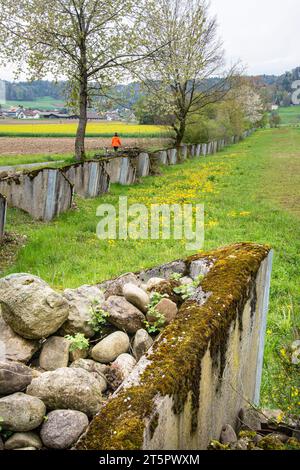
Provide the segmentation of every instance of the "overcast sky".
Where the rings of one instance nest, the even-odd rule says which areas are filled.
[[[224,43],[228,62],[234,62],[240,59],[246,67],[249,74],[281,74],[300,65],[299,31],[300,27],[300,0],[211,0],[211,13],[217,16],[220,35]],[[13,79],[12,68],[13,67],[0,68],[0,79]]]
[[[281,74],[300,65],[299,33],[300,29],[300,0],[211,0],[211,12],[217,15],[220,35],[223,40],[228,60],[234,60],[241,59],[246,66],[249,74]]]

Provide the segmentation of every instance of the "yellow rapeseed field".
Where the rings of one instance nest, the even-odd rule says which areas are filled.
[[[40,121],[31,122],[21,123],[20,122],[5,124],[0,123],[0,135],[36,135],[34,136],[43,135],[62,135],[75,135],[77,127],[77,122],[67,122],[55,121],[54,123],[50,122]],[[110,122],[104,121],[102,122],[89,122],[87,126],[87,135],[92,135],[107,136],[117,132],[121,135],[136,137],[159,136],[168,132],[168,128],[163,126],[149,125],[142,125],[119,122]]]

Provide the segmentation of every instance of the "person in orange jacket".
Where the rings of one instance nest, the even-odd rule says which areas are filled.
[[[112,147],[113,147],[115,152],[117,152],[119,148],[122,144],[120,139],[117,133],[115,133],[114,137],[112,139]]]

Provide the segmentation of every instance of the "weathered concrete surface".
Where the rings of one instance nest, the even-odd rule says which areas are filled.
[[[155,154],[154,153],[154,157],[158,164],[163,165],[168,165],[168,158],[167,151],[163,150],[161,151],[160,151]]]
[[[171,149],[170,148],[167,152],[169,165],[176,165],[178,161],[177,154],[177,149],[175,148]]]
[[[110,179],[106,169],[106,163],[102,161],[87,161],[63,168],[63,172],[74,186],[74,191],[81,196],[85,198],[94,198],[109,191]]]
[[[188,156],[188,146],[184,144],[181,147],[181,160],[183,161],[187,160]]]
[[[140,153],[138,157],[137,168],[137,177],[144,177],[149,175],[150,171],[150,158],[148,153],[142,152],[144,153]]]
[[[196,148],[196,144],[195,146],[194,144],[190,146],[190,154],[191,158],[194,158],[195,156]]]
[[[212,153],[215,154],[217,153],[218,149],[218,143],[219,142],[216,141],[212,142]]]
[[[122,185],[129,185],[134,183],[136,179],[137,172],[136,163],[132,163],[137,159],[134,157],[121,156],[117,156],[107,159],[102,160],[106,163],[106,171],[110,179],[110,183],[118,183]]]
[[[239,410],[249,401],[258,403],[261,374],[261,366],[264,347],[264,335],[268,301],[272,254],[267,246],[245,243],[223,248],[210,253],[195,256],[185,261],[187,271],[191,262],[202,259],[213,264],[193,297],[183,303],[174,322],[165,329],[147,354],[141,360],[129,378],[102,408],[78,443],[76,449],[130,450],[134,449],[155,450],[179,450],[206,449],[211,439],[218,439],[223,425],[228,424],[235,426]]]
[[[6,206],[7,208],[6,198],[0,194],[0,242],[4,234],[5,223],[6,219]]]
[[[127,157],[122,158],[122,159],[120,171],[120,176],[119,183],[122,185],[129,185],[134,183],[136,179],[136,167],[132,165],[132,160],[128,157]]]
[[[197,144],[196,147],[196,156],[198,159],[201,155],[201,144]]]
[[[72,203],[73,191],[73,186],[61,170],[57,169],[49,169],[47,168],[18,174],[4,178],[0,180],[0,192],[7,198],[7,202],[10,207],[15,207],[23,210],[31,214],[34,219],[48,221],[52,220],[57,215],[70,209]]]
[[[120,179],[120,173],[121,169],[122,157],[114,157],[116,158],[111,158],[107,160],[105,160],[106,162],[106,170],[110,178],[110,183],[118,183]]]

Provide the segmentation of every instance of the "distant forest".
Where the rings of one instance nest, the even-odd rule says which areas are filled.
[[[9,101],[34,101],[44,97],[51,97],[55,99],[62,100],[65,98],[65,90],[66,82],[57,82],[57,83],[48,81],[38,80],[33,82],[11,82],[5,81],[6,87],[6,99]]]
[[[38,80],[33,82],[5,82],[6,86],[6,99],[9,101],[34,101],[46,97],[50,97],[54,99],[63,100],[66,98],[65,92],[66,90],[66,82],[55,82]],[[263,75],[249,78],[255,82],[260,89],[264,89],[264,94],[267,101],[280,105],[287,106],[291,104],[292,83],[296,80],[300,80],[300,67],[297,68],[280,76],[270,75]],[[122,101],[122,105],[131,108],[140,99],[142,92],[140,83],[131,83],[127,85],[119,85],[112,90],[112,94],[116,100]]]

